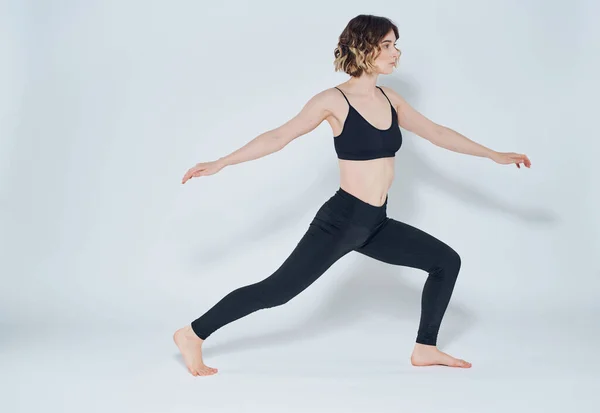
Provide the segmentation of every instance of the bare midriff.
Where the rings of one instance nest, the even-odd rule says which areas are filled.
[[[340,187],[345,191],[353,195],[363,201],[374,206],[381,206],[385,202],[388,191],[392,184],[394,176],[394,157],[360,161],[346,160],[339,159],[340,173]]]

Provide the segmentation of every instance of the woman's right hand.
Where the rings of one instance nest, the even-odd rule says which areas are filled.
[[[211,162],[198,163],[187,171],[182,180],[182,184],[193,177],[207,176],[212,175],[220,171],[225,165],[222,161],[213,161]]]

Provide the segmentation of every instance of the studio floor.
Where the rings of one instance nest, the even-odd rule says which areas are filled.
[[[7,412],[189,412],[457,412],[597,412],[600,405],[600,363],[596,354],[598,331],[591,337],[590,326],[597,325],[579,318],[572,322],[532,323],[523,318],[520,324],[510,321],[474,326],[459,336],[451,336],[451,322],[446,328],[446,337],[454,337],[445,344],[440,338],[439,349],[473,362],[471,370],[442,367],[414,367],[408,362],[413,343],[408,328],[385,320],[361,323],[303,338],[301,331],[281,335],[277,327],[264,327],[260,333],[245,333],[233,328],[214,335],[204,348],[205,363],[220,370],[211,377],[193,377],[186,370],[171,337],[176,326],[98,327],[34,326],[4,329],[0,362],[2,374],[0,410]]]

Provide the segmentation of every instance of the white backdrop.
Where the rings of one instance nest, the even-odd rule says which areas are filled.
[[[389,193],[388,215],[416,226],[445,241],[461,254],[463,265],[440,335],[440,344],[456,343],[452,353],[481,365],[486,349],[475,362],[464,346],[479,340],[493,340],[500,348],[525,350],[530,360],[540,354],[565,354],[574,342],[597,340],[600,232],[598,183],[600,144],[596,127],[599,61],[598,3],[591,1],[379,1],[366,8],[363,1],[303,2],[86,1],[65,0],[60,2],[10,1],[2,3],[0,100],[1,320],[6,327],[48,332],[136,328],[170,341],[170,333],[201,315],[229,291],[269,276],[291,252],[321,204],[339,188],[339,178],[331,131],[326,123],[271,156],[226,168],[216,175],[180,183],[187,168],[228,154],[266,130],[277,127],[296,114],[311,96],[348,78],[333,71],[333,49],[347,21],[360,13],[388,16],[399,26],[402,55],[398,70],[378,83],[393,88],[426,116],[496,150],[526,153],[534,163],[531,169],[497,165],[491,161],[443,150],[404,130],[404,144],[396,159],[396,179]],[[406,365],[418,324],[420,293],[427,274],[417,270],[389,266],[352,253],[338,261],[319,281],[285,306],[253,314],[213,334],[213,356],[228,348],[220,366],[252,336],[258,349],[276,342],[291,344],[305,335],[317,339],[345,330],[380,341],[384,332],[396,331],[406,353],[395,363]],[[498,362],[502,354],[488,355]]]

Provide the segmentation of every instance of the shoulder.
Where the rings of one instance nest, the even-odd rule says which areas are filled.
[[[294,139],[307,133],[314,129],[324,120],[332,116],[336,117],[335,113],[339,113],[341,103],[335,98],[341,98],[343,103],[343,98],[340,92],[330,88],[318,92],[312,95],[304,105],[298,114],[284,124],[275,129],[277,136],[281,137],[282,141],[285,145]],[[336,92],[341,96],[335,96]]]
[[[341,92],[334,87],[332,87],[320,91],[313,96],[310,100],[324,104],[334,104],[340,100],[344,101],[344,98]]]
[[[393,89],[387,86],[379,86],[384,92],[388,97],[396,109],[397,109],[406,103],[406,102],[402,96],[397,92]]]
[[[332,87],[320,91],[315,94],[307,101],[306,106],[318,109],[330,115],[340,110],[344,106],[346,102],[344,97],[342,93],[334,87]]]

